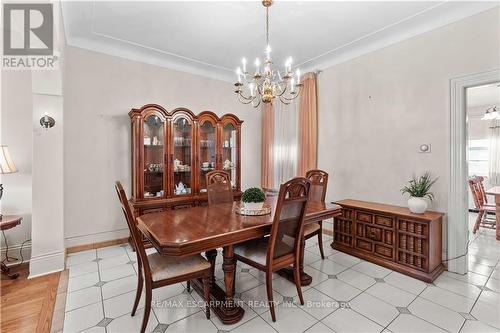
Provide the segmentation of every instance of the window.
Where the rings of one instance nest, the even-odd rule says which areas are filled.
[[[479,176],[488,176],[489,170],[489,139],[481,139],[477,140],[468,140],[468,171],[470,177],[474,175]]]

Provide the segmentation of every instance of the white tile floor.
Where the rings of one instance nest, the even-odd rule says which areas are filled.
[[[325,235],[325,251],[328,258],[321,261],[315,239],[308,241],[306,247],[306,272],[313,276],[313,285],[303,288],[306,306],[298,306],[295,285],[277,275],[273,281],[275,300],[282,302],[277,309],[277,322],[273,324],[267,307],[260,305],[267,300],[263,273],[238,262],[236,282],[236,297],[244,302],[245,316],[239,323],[229,326],[223,325],[214,314],[211,320],[206,320],[201,308],[189,306],[200,298],[195,292],[187,293],[182,283],[153,291],[153,301],[167,300],[160,306],[153,306],[147,331],[156,332],[324,332],[500,332],[500,242],[496,241],[492,230],[481,229],[479,233],[471,238],[469,262],[471,270],[466,276],[445,272],[431,285],[334,250],[330,248],[331,238]],[[142,310],[131,318],[130,313],[135,294],[137,269],[135,255],[128,246],[122,245],[70,254],[67,260],[67,265],[70,271],[64,328],[64,332],[138,332],[142,321]],[[222,286],[221,255],[218,255],[216,276]]]

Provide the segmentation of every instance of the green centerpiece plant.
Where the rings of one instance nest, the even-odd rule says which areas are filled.
[[[256,187],[252,187],[244,191],[242,195],[241,200],[244,204],[245,209],[250,210],[257,210],[262,209],[263,205],[264,202],[266,198],[265,194],[262,189]]]

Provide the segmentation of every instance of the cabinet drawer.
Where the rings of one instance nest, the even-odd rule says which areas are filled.
[[[356,241],[356,247],[359,249],[370,252],[373,252],[373,243],[368,241],[367,241],[357,238]]]
[[[379,244],[375,244],[374,249],[375,254],[388,258],[393,258],[393,249],[389,247],[383,246]]]
[[[145,209],[141,211],[140,215],[155,213],[162,212],[164,211],[164,208],[152,208],[148,209]]]
[[[343,210],[342,208],[342,217],[343,217],[347,219],[352,219],[353,212],[352,209],[348,209],[344,208]]]
[[[393,218],[379,215],[375,215],[375,224],[377,224],[383,226],[390,227],[392,228],[394,224],[394,220]]]
[[[191,203],[186,203],[188,204],[182,204],[176,205],[171,207],[172,209],[173,210],[189,208],[195,206]]]
[[[360,211],[356,211],[356,219],[359,221],[370,223],[374,222],[373,221],[373,214]]]

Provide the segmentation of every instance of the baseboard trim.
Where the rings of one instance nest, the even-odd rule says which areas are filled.
[[[128,237],[124,238],[123,238],[98,242],[87,244],[80,245],[66,248],[66,253],[68,254],[92,249],[96,249],[109,246],[121,244],[128,242]]]
[[[65,253],[64,251],[65,250],[31,257],[30,264],[30,271],[28,279],[64,270],[65,262]]]
[[[123,228],[125,229],[120,229],[116,230],[100,232],[84,235],[69,237],[65,238],[65,248],[71,248],[79,246],[83,246],[91,244],[98,243],[120,239],[127,238],[129,237],[129,232],[128,228]]]

